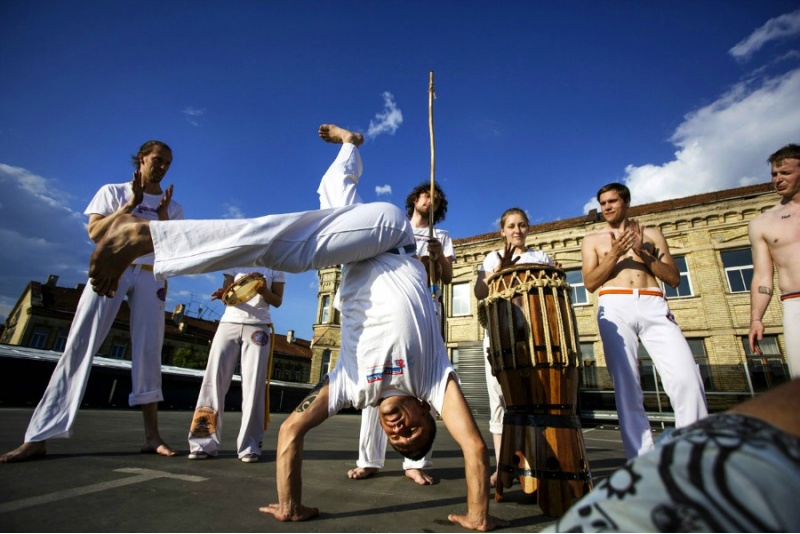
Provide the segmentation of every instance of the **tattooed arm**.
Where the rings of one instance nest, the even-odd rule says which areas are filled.
[[[752,220],[748,226],[748,231],[751,247],[753,270],[750,293],[751,316],[749,336],[750,349],[753,354],[762,354],[758,343],[763,339],[764,327],[762,319],[770,302],[773,292],[773,282],[774,264],[764,232],[763,215]]]
[[[261,507],[259,511],[272,515],[280,521],[303,521],[320,515],[318,509],[303,506],[301,502],[302,488],[302,479],[301,474],[304,440],[305,434],[328,418],[328,396],[329,388],[327,375],[306,397],[280,427],[276,456],[276,474],[279,503]]]

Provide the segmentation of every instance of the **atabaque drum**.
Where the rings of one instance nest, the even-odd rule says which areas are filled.
[[[591,490],[592,482],[577,407],[578,378],[580,355],[575,317],[570,298],[570,287],[562,270],[547,265],[523,264],[501,270],[488,278],[489,295],[485,301],[485,319],[490,341],[488,356],[493,375],[499,380],[506,404],[495,498],[502,500],[503,487],[509,487],[517,477],[524,492],[537,494],[537,502],[545,514],[559,517],[577,500]]]

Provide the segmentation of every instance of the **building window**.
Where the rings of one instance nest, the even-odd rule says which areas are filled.
[[[325,324],[329,322],[331,314],[330,313],[331,296],[328,294],[322,295],[321,312],[320,323]]]
[[[325,349],[322,354],[321,373],[321,378],[325,376],[326,374],[330,372],[331,352],[329,349]]]
[[[280,380],[280,378],[282,374],[282,365],[280,362],[276,362],[273,366],[272,375],[272,379]]]
[[[728,282],[730,292],[735,293],[748,292],[752,283],[753,269],[751,250],[748,247],[743,249],[729,250],[721,251],[721,257]]]
[[[567,281],[571,287],[571,300],[573,305],[585,305],[589,304],[588,293],[583,283],[581,269],[574,269],[565,271]]]
[[[56,351],[63,352],[66,342],[68,335],[68,330],[64,329],[60,329],[58,332],[57,338],[53,347],[53,350]]]
[[[36,326],[33,331],[30,341],[29,346],[33,348],[44,349],[46,345],[49,333],[49,328],[42,326]]]
[[[687,338],[687,341],[691,350],[698,368],[704,385],[705,391],[714,391],[713,384],[711,380],[711,369],[705,349],[704,338]]]
[[[694,296],[693,294],[689,272],[686,260],[684,256],[674,256],[674,260],[680,274],[680,281],[678,286],[674,288],[664,284],[664,293],[667,298],[677,298]]]
[[[127,342],[122,341],[122,342],[118,341],[113,344],[110,350],[110,357],[117,359],[124,359],[126,354],[127,348]]]
[[[579,387],[583,389],[598,389],[597,372],[593,343],[580,343],[581,359],[581,369]]]
[[[777,336],[773,335],[764,335],[759,344],[762,354],[757,356],[750,351],[748,335],[741,337],[747,360],[747,366],[754,392],[762,392],[772,387],[789,381],[788,367],[780,351]]]
[[[452,294],[452,311],[451,316],[465,316],[470,314],[470,284],[466,283],[462,283],[458,284],[452,284],[451,288]]]

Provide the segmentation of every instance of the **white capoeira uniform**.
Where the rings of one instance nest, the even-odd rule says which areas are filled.
[[[495,434],[503,434],[503,421],[506,409],[506,405],[500,383],[493,374],[488,355],[490,347],[489,331],[485,329],[484,341],[483,345],[484,350],[485,377],[489,395],[490,413],[490,433]],[[521,254],[514,254],[513,258],[519,258],[514,265],[535,264],[553,266],[554,264],[550,256],[541,250],[529,248]],[[478,272],[485,272],[487,277],[492,275],[500,263],[504,250],[498,251],[487,254]]]
[[[376,407],[367,407],[362,410],[361,426],[359,441],[359,457],[356,465],[361,468],[376,468],[381,470],[384,466],[387,441],[387,437],[380,425],[378,410]],[[413,228],[416,245],[416,252],[418,259],[429,255],[428,248],[429,228]],[[450,234],[445,230],[434,228],[434,237],[442,243],[442,254],[455,260],[455,252]],[[402,466],[404,470],[413,469],[423,469],[432,466],[431,456],[433,451],[429,451],[424,458],[418,460],[404,459]],[[434,284],[432,297],[436,311],[436,323],[437,329],[441,323],[441,311],[440,298],[442,294],[442,284]]]
[[[237,363],[241,362],[242,413],[241,424],[237,440],[237,452],[239,459],[250,454],[261,455],[261,444],[265,431],[265,395],[271,345],[270,329],[272,325],[270,305],[258,294],[247,302],[234,306],[227,306],[213,339],[188,438],[190,453],[203,452],[211,456],[216,456],[220,445],[223,423],[224,403]],[[285,283],[284,273],[267,268],[248,267],[229,270],[224,273],[236,280],[255,271],[264,276],[267,288],[271,288],[274,283]]]
[[[124,272],[114,297],[110,298],[97,295],[88,282],[85,286],[76,310],[62,356],[54,370],[47,388],[32,417],[25,435],[25,442],[38,442],[53,438],[66,438],[71,436],[71,429],[81,403],[91,369],[93,357],[107,337],[123,301],[127,297],[130,310],[130,327],[132,350],[132,392],[129,396],[129,406],[163,401],[161,386],[161,357],[165,325],[164,316],[166,284],[155,280],[152,272],[153,254],[137,258]],[[97,193],[84,212],[87,216],[93,214],[109,216],[123,206],[133,195],[131,183],[105,185]],[[131,214],[142,219],[157,220],[157,208],[163,195],[145,194],[142,202]],[[172,199],[168,211],[169,219],[183,219],[183,208]]]
[[[415,245],[409,221],[397,207],[388,203],[361,204],[355,188],[362,169],[359,153],[354,145],[345,143],[318,188],[322,210],[266,216],[257,219],[153,222],[150,227],[155,253],[155,276],[160,279],[175,275],[215,271],[236,266],[259,265],[286,272],[300,272],[343,264],[339,299],[342,321],[342,339],[340,356],[335,369],[329,376],[329,415],[347,406],[358,408],[378,405],[381,399],[393,395],[410,395],[429,402],[437,411],[441,411],[448,377],[458,379],[448,359],[444,343],[434,321],[435,309],[427,292],[424,268],[415,257]],[[330,206],[329,199],[345,199],[342,206]]]
[[[796,378],[800,377],[800,292],[784,293],[781,297],[783,307],[783,323],[784,337],[786,348],[786,359],[791,377]]]
[[[698,367],[687,342],[669,309],[667,301],[659,287],[636,289],[617,287],[604,287],[599,291],[598,324],[608,369],[614,385],[616,404],[626,458],[631,459],[654,448],[651,426],[644,409],[637,354],[639,339],[647,350],[659,374],[674,411],[676,428],[687,426],[707,416],[704,388]]]

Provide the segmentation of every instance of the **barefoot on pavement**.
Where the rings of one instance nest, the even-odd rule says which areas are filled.
[[[150,454],[157,454],[163,456],[170,457],[177,456],[178,453],[163,442],[163,441],[155,443],[150,443],[146,442],[140,450],[140,452]]]
[[[436,485],[439,481],[437,478],[427,474],[423,470],[414,468],[412,469],[405,469],[405,476],[409,478],[415,482],[420,485]]]
[[[378,468],[370,467],[365,468],[360,467],[353,469],[349,470],[347,474],[348,478],[353,479],[364,479],[369,477],[378,472],[379,470]]]
[[[272,504],[258,508],[260,512],[274,516],[278,521],[304,521],[319,516],[319,511],[317,508],[307,507],[301,505],[293,506],[285,506],[283,507],[279,504]]]
[[[331,143],[341,144],[348,143],[359,146],[363,143],[364,139],[360,133],[350,131],[332,124],[322,124],[319,129],[319,137],[325,141]]]
[[[0,463],[10,463],[26,461],[46,455],[46,441],[41,441],[39,442],[26,442],[17,448],[1,456],[0,457]]]

